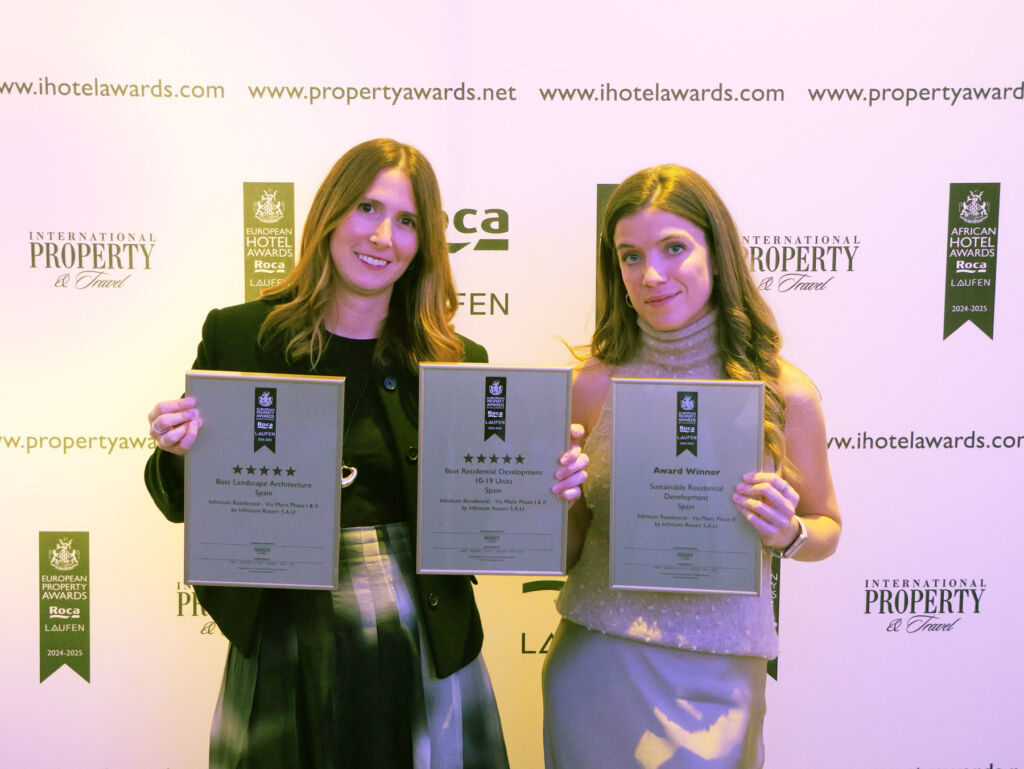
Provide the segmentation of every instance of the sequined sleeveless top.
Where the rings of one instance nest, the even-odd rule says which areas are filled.
[[[583,492],[593,515],[578,562],[572,568],[556,603],[559,613],[575,623],[613,635],[659,645],[710,653],[774,658],[779,650],[771,603],[770,555],[766,551],[762,563],[762,590],[760,596],[717,595],[613,590],[609,585],[610,398],[607,398],[584,446],[591,460]],[[640,320],[641,349],[631,362],[612,368],[612,376],[652,378],[723,378],[721,363],[715,343],[714,312],[677,331],[659,332]]]

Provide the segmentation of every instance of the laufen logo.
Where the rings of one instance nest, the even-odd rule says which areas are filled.
[[[531,632],[521,631],[520,646],[520,654],[547,654],[551,643],[554,637],[554,631]],[[549,591],[558,592],[564,584],[564,579],[557,580],[536,580],[524,582],[521,589],[524,595],[540,592],[546,599],[551,600]]]

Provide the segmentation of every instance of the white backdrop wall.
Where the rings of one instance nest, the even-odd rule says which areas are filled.
[[[766,742],[769,768],[1006,769],[1024,764],[1018,721],[1024,670],[1014,650],[1022,632],[1018,471],[1024,452],[1024,419],[1017,386],[1024,311],[1021,307],[1024,78],[1018,36],[1024,14],[1016,2],[708,3],[334,3],[248,3],[27,3],[5,9],[0,27],[0,255],[8,291],[0,309],[4,359],[0,448],[5,614],[0,674],[0,765],[29,769],[190,768],[205,765],[206,740],[226,646],[182,585],[182,530],[163,521],[142,487],[147,412],[154,401],[181,392],[206,310],[244,300],[243,182],[293,182],[296,237],[316,187],[337,156],[358,141],[384,134],[418,145],[441,178],[452,242],[471,243],[451,255],[464,304],[456,328],[487,346],[495,362],[563,365],[568,359],[559,338],[585,343],[592,327],[595,188],[656,162],[688,164],[711,179],[735,214],[784,333],[786,356],[810,374],[821,390],[831,438],[830,456],[845,524],[839,553],[821,564],[784,564],[779,683],[770,682]],[[478,590],[487,636],[485,645],[515,769],[541,766],[539,679],[545,643],[556,622],[550,590],[527,591],[521,578],[488,578]],[[998,258],[982,257],[995,287],[991,339],[970,322],[942,339],[947,308],[950,184],[1000,183],[1000,206],[981,227],[998,227]],[[64,665],[40,682],[40,649],[50,631],[40,617],[40,532],[64,532],[88,552],[88,677]],[[843,257],[799,278],[820,288],[784,291],[802,267],[773,268],[771,246],[844,245]],[[47,267],[45,253],[84,241],[135,246],[133,263],[101,262]],[[941,588],[965,591],[965,602],[933,610],[900,602]],[[419,98],[405,88],[450,88],[447,99]],[[506,239],[507,250],[476,250],[479,238]],[[882,590],[891,590],[892,612],[882,612]]]

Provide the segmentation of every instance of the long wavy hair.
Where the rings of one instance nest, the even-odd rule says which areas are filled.
[[[306,356],[314,368],[323,353],[327,338],[323,321],[341,284],[330,254],[330,238],[341,220],[355,207],[379,172],[396,167],[409,175],[417,214],[418,250],[405,272],[393,286],[388,312],[374,352],[374,361],[377,366],[398,365],[414,371],[420,361],[457,361],[463,355],[463,346],[450,323],[457,309],[457,297],[449,262],[444,217],[437,180],[431,165],[418,149],[391,139],[371,139],[352,148],[335,163],[315,195],[303,229],[299,260],[294,270],[282,283],[263,291],[262,298],[278,303],[260,327],[260,344],[281,343],[290,362]]]
[[[635,173],[619,184],[610,196],[602,219],[597,262],[597,319],[590,353],[605,364],[614,365],[629,361],[639,350],[640,338],[636,309],[628,305],[614,242],[615,227],[622,218],[651,207],[687,219],[705,233],[713,276],[709,302],[716,311],[716,342],[726,378],[736,381],[765,381],[765,447],[773,458],[778,472],[795,470],[787,466],[784,434],[785,408],[779,389],[781,338],[772,312],[758,291],[747,264],[747,253],[728,209],[711,185],[695,171],[676,165],[659,165]]]

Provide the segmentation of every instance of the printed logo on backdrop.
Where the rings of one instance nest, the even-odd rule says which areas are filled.
[[[994,311],[1000,187],[1000,183],[979,183],[973,184],[951,183],[949,199],[943,339],[947,338],[967,322],[971,322],[991,339],[994,332]]]
[[[509,248],[509,215],[506,210],[498,208],[479,209],[473,208],[461,208],[451,216],[445,213],[449,253],[454,254],[467,249],[473,252],[507,252]],[[510,293],[502,290],[483,290],[484,286],[472,286],[470,291],[460,291],[457,296],[459,307],[469,315],[497,315],[508,316],[510,311]],[[484,255],[464,253],[462,258],[470,259]],[[454,261],[453,268],[457,274],[458,262]]]
[[[449,234],[449,253],[456,253],[470,246],[475,251],[509,251],[509,216],[506,210],[495,208],[481,210],[465,208],[458,210],[451,218],[445,213],[446,227],[455,231]]]
[[[677,392],[676,427],[676,453],[678,457],[685,451],[689,451],[694,457],[698,456],[698,392]]]
[[[40,614],[40,682],[45,680],[64,664],[86,680],[90,681],[89,582],[89,532],[39,532]]]
[[[131,286],[130,279],[139,272],[151,269],[156,242],[153,233],[140,231],[36,230],[29,232],[29,268],[40,272],[56,288],[81,290],[90,289],[119,289]]]
[[[751,270],[760,290],[782,293],[797,292],[823,292],[834,286],[837,277],[853,272],[861,243],[859,234],[826,234],[810,235],[788,234],[752,235],[742,237],[749,251]]]
[[[963,628],[974,617],[981,613],[983,597],[988,587],[984,578],[970,578],[902,579],[886,578],[882,579],[865,579],[864,613],[878,620],[878,629],[895,633],[920,634],[949,633]]]
[[[521,631],[521,654],[547,654],[554,636],[554,631],[538,636]],[[521,590],[524,595],[537,592],[554,591],[560,591],[565,582],[565,579],[532,580],[523,583]]]
[[[220,636],[219,628],[199,602],[192,585],[184,584],[179,581],[176,585],[177,617],[191,617],[200,622],[199,629],[200,635]]]
[[[277,399],[276,388],[259,387],[254,390],[254,443],[253,452],[257,451],[263,447],[267,447],[272,453],[276,453]]]
[[[506,429],[507,377],[485,377],[484,409],[484,441],[493,436],[505,441]]]
[[[261,292],[282,282],[295,266],[294,184],[289,182],[267,183],[243,182],[244,219],[245,301],[252,301],[259,298]]]

